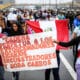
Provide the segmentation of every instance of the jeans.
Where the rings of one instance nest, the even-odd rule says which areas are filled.
[[[4,67],[2,66],[0,66],[0,80],[4,80]]]

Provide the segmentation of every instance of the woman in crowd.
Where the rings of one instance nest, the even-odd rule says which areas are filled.
[[[13,22],[11,28],[10,32],[10,36],[22,35],[23,33],[21,26],[16,22]]]
[[[75,67],[77,74],[77,80],[80,80],[80,36],[77,37],[68,42],[64,42],[54,41],[54,43],[56,43],[62,46],[67,47],[78,44],[77,50],[75,51],[77,51],[76,54],[76,60]]]
[[[23,33],[24,34],[28,34],[28,28],[26,23],[25,22],[24,20],[22,23],[21,21],[21,26]]]
[[[13,23],[12,24],[10,33],[10,37],[11,36],[23,35],[22,28],[17,24],[19,23],[15,22]],[[14,80],[19,80],[19,72],[13,72],[13,76]]]

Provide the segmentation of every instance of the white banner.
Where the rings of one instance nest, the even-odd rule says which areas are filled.
[[[39,33],[26,35],[21,36],[9,37],[7,39],[5,42],[5,43],[0,44],[0,51],[1,55],[5,70],[8,71],[12,72],[13,71],[17,71],[32,70],[38,70],[50,68],[55,68],[59,65],[57,65],[57,60],[55,51],[56,47],[56,44],[53,43],[53,40],[56,39],[56,35],[55,33],[50,31],[50,32]]]

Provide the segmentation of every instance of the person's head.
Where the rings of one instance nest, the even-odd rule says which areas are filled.
[[[27,15],[28,14],[24,13],[23,17],[27,17]]]
[[[77,13],[76,17],[80,20],[80,13]]]
[[[3,15],[3,11],[0,10],[0,16],[2,19]]]
[[[0,18],[0,26],[3,28],[7,27],[6,26],[5,19],[1,17]]]
[[[23,33],[27,33],[27,25],[24,20],[21,24],[21,27],[23,31]]]
[[[17,20],[20,20],[21,18],[21,16],[19,14],[17,17]]]
[[[22,27],[26,26],[25,21],[22,21],[21,23],[21,27]]]
[[[12,24],[12,28],[14,31],[18,31],[19,27],[18,23],[17,22],[13,22]]]

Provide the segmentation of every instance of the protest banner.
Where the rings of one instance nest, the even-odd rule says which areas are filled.
[[[55,68],[59,65],[57,65],[57,60],[55,51],[56,47],[56,44],[53,43],[53,40],[57,38],[56,35],[57,34],[51,31],[47,32],[45,32],[33,34],[23,35],[22,36],[8,37],[5,41],[5,43],[1,43],[0,46],[0,52],[2,59],[4,67],[6,71],[11,71],[9,72],[18,71],[33,70],[38,70],[50,68]]]

